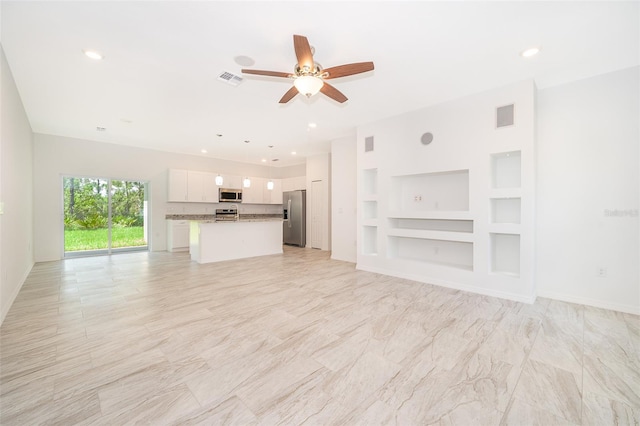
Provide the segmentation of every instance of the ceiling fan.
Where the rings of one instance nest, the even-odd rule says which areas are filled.
[[[294,73],[290,73],[249,69],[241,69],[242,73],[274,77],[291,78],[293,79],[294,86],[286,92],[279,102],[285,104],[299,93],[310,97],[320,92],[340,103],[345,102],[348,98],[341,92],[331,85],[326,82],[326,80],[353,75],[373,70],[374,66],[373,62],[364,62],[347,64],[324,69],[313,60],[313,51],[306,37],[298,35],[293,36],[295,53],[298,61],[294,69]]]

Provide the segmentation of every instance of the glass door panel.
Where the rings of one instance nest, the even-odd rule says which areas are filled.
[[[147,228],[146,224],[147,210],[145,182],[95,178],[63,177],[64,206],[64,247],[65,257],[80,255],[108,254],[117,251],[136,250],[147,249]]]

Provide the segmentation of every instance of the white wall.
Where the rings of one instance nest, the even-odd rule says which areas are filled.
[[[321,214],[320,223],[321,221],[321,242],[320,247],[314,247],[323,250],[331,250],[331,200],[331,165],[330,154],[323,154],[307,158],[306,177],[307,226],[306,247],[312,247],[312,238],[314,230],[312,216],[314,205],[314,196],[313,181],[322,181],[321,189],[322,193],[320,197],[322,205],[320,206]]]
[[[331,146],[331,211],[331,255],[332,259],[356,263],[356,221],[357,217],[356,166],[356,134],[352,136],[332,141]]]
[[[638,214],[640,185],[639,164],[640,116],[640,68],[636,67],[538,91],[537,269],[538,295],[547,297],[640,314],[640,263]],[[597,268],[606,268],[606,277],[597,277]],[[623,216],[607,216],[608,211],[619,210]]]
[[[0,177],[0,200],[3,204],[4,213],[0,215],[0,324],[5,317],[34,263],[33,251],[33,191],[32,170],[33,134],[9,67],[2,49],[0,47],[0,60],[1,88],[0,103],[1,107],[0,118],[0,160],[1,164]]]
[[[238,163],[205,157],[178,154],[43,134],[34,134],[35,258],[36,262],[61,259],[63,255],[62,176],[81,176],[148,181],[150,185],[150,227],[149,244],[152,251],[166,250],[166,233],[165,214],[170,213],[212,213],[217,204],[167,203],[167,169],[172,168],[261,177],[267,177],[272,172],[277,178],[282,174],[296,173],[300,172],[300,166],[292,166],[292,173],[286,168],[275,168],[271,170],[265,166]],[[255,212],[255,207],[241,206],[241,212]],[[268,206],[272,208],[281,211],[281,206]]]

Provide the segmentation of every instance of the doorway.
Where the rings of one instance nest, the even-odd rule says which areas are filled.
[[[134,181],[92,177],[63,177],[64,211],[64,257],[84,256],[110,254],[115,252],[148,250],[147,225],[148,210],[147,205],[148,183],[141,181]]]

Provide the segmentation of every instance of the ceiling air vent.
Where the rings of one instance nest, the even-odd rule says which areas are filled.
[[[243,78],[239,76],[232,73],[228,72],[225,71],[218,76],[218,80],[225,82],[233,86],[238,86],[243,80]]]

